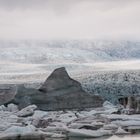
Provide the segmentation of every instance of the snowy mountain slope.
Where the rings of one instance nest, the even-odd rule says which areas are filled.
[[[0,41],[0,60],[12,61],[16,62],[29,63],[48,63],[46,64],[53,63],[88,63],[106,61],[123,60],[140,59],[140,42],[120,41],[94,41],[86,40],[80,41],[73,40],[69,41]]]

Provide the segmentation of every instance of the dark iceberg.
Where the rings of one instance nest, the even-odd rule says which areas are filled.
[[[68,110],[74,109],[83,110],[84,108],[101,107],[103,103],[103,101],[101,97],[97,95],[93,95],[85,92],[82,88],[81,84],[78,81],[71,79],[64,67],[60,67],[62,68],[55,69],[52,73],[38,90],[36,89],[29,88],[25,88],[23,85],[18,87],[17,93],[14,98],[14,99],[9,102],[11,102],[16,104],[21,108],[25,107],[31,104],[33,104],[37,105],[38,109],[43,110],[47,110],[45,111],[52,110],[61,110],[70,109]]]

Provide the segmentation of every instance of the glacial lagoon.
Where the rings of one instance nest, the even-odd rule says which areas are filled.
[[[75,138],[61,139],[58,138],[54,139],[46,139],[49,140],[140,140],[140,135],[124,135],[126,136],[122,135],[117,135],[119,136],[113,135],[115,136],[108,137],[94,138]]]
[[[110,137],[98,138],[90,138],[92,139],[84,138],[85,139],[79,138],[80,139],[76,138],[68,139],[70,140],[140,140],[140,135],[132,135],[130,136],[114,136]]]

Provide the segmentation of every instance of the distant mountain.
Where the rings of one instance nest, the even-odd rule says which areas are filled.
[[[1,39],[0,44],[0,60],[27,63],[45,63],[49,64],[56,63],[89,63],[103,61],[110,61],[123,60],[140,59],[140,42],[122,41],[94,41],[86,40],[80,41],[76,40],[62,41],[2,41]]]

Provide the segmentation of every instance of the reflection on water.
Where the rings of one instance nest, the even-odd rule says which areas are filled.
[[[71,138],[67,140],[140,140],[140,135],[133,135],[121,136],[123,135],[117,136],[116,135],[109,137],[95,138],[90,138],[92,139],[86,138]]]
[[[63,139],[55,138],[57,139],[51,138],[46,140],[140,140],[140,135],[129,135],[125,136],[121,135],[119,136],[113,135],[115,136],[108,137],[94,138],[73,138]]]

